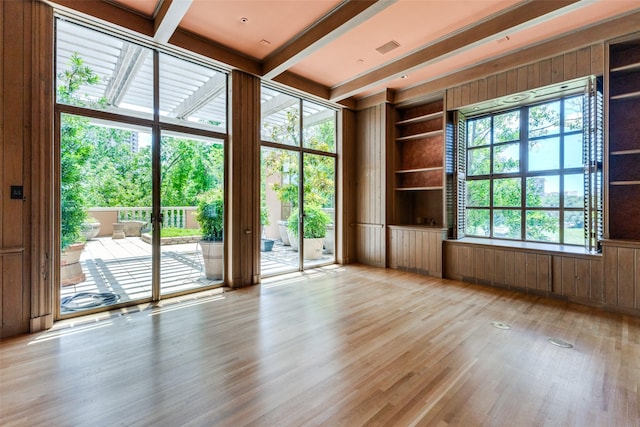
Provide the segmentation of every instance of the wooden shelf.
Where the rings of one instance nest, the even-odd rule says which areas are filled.
[[[437,186],[433,187],[407,187],[397,188],[394,190],[399,191],[414,191],[433,190],[441,190],[444,188],[441,186]]]
[[[638,63],[633,63],[626,65],[617,67],[610,69],[610,73],[616,73],[614,74],[623,73],[636,71],[640,71],[640,62],[636,62]]]
[[[614,181],[609,183],[612,186],[631,186],[640,185],[640,181]]]
[[[404,120],[403,120],[396,122],[396,125],[403,125],[417,123],[422,122],[420,121],[425,121],[442,117],[443,113],[442,111],[439,111],[419,116]]]
[[[396,138],[396,141],[400,142],[401,141],[405,141],[417,139],[430,137],[442,135],[443,131],[444,130],[437,130],[433,131],[416,134]]]
[[[640,91],[633,91],[635,92],[631,92],[617,95],[609,97],[611,98],[609,99],[613,101],[618,100],[623,100],[640,99]]]
[[[425,168],[418,168],[414,169],[398,170],[394,172],[400,174],[407,173],[419,172],[434,171],[443,170],[443,167],[429,167]]]
[[[631,150],[619,150],[610,152],[610,155],[615,156],[629,155],[640,154],[640,149],[635,149]]]

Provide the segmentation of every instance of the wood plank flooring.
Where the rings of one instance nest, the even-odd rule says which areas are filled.
[[[333,267],[266,280],[261,286],[223,293],[211,292],[131,313],[117,312],[101,320],[67,321],[44,333],[4,340],[0,347],[0,424],[7,426],[130,426],[349,426],[372,425],[417,426],[640,426],[640,319],[518,293],[447,280],[434,279],[405,272],[359,266]],[[548,338],[559,338],[574,345],[565,349],[549,343]],[[491,326],[492,320],[511,325],[508,331]]]

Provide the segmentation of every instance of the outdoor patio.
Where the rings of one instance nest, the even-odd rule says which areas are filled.
[[[110,299],[107,303],[125,302],[150,297],[152,269],[151,254],[151,245],[145,242],[139,237],[129,237],[122,239],[113,239],[107,236],[88,240],[80,261],[87,280],[78,284],[61,287],[61,303],[79,293],[114,293],[118,299]],[[215,285],[221,282],[205,279],[201,253],[196,242],[161,246],[161,294],[168,294]],[[284,246],[281,241],[276,241],[272,251],[261,252],[261,268],[263,276],[271,276],[278,273],[298,271],[298,252],[292,250],[290,246]],[[86,304],[92,298],[76,299],[62,307],[62,313],[73,312],[75,306]],[[333,254],[325,254],[318,260],[305,260],[305,268],[321,264],[325,264],[333,260]]]

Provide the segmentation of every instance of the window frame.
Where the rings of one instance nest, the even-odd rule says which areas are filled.
[[[581,156],[583,160],[581,166],[565,167],[565,148],[568,138],[578,135],[583,137],[583,127],[571,130],[566,129],[566,108],[567,100],[580,99],[580,104],[584,103],[585,94],[574,93],[511,108],[496,110],[465,118],[465,134],[469,134],[469,125],[475,121],[490,118],[489,143],[475,146],[469,146],[469,137],[457,142],[462,145],[460,155],[464,153],[467,169],[464,174],[466,191],[464,202],[464,234],[471,237],[555,244],[575,246],[584,246],[585,243],[566,242],[565,227],[565,218],[570,214],[584,217],[585,209],[585,193],[582,193],[582,207],[569,207],[565,198],[565,177],[579,174],[584,178],[584,151]],[[558,137],[558,167],[553,169],[529,171],[529,143]],[[528,178],[544,178],[557,176],[558,198],[557,206],[527,206]],[[547,135],[529,136],[529,117],[531,109],[543,105],[551,105],[559,102],[558,132]],[[557,240],[547,240],[532,238],[528,235],[527,216],[528,212],[551,212],[557,215]],[[495,199],[495,185],[498,179],[514,178],[520,180],[520,203],[516,206],[497,206]],[[519,133],[518,138],[495,142],[495,117],[516,112],[519,114]],[[515,143],[519,144],[518,170],[510,172],[495,172],[496,147],[504,147]],[[520,213],[519,228],[517,235],[506,236],[496,233],[495,217],[496,211],[512,211]],[[469,205],[470,182],[489,181],[489,205]],[[487,211],[489,216],[488,234],[470,233],[468,223],[471,211]],[[477,174],[470,174],[472,163],[471,158],[474,152],[489,151],[489,173]],[[581,117],[582,123],[586,120],[583,109]]]

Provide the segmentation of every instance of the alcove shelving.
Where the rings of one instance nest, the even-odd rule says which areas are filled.
[[[609,174],[608,178],[609,232],[609,239],[640,240],[640,223],[635,219],[640,212],[640,141],[640,40],[628,40],[622,42],[609,44],[608,85],[609,126],[608,149]]]
[[[444,103],[441,98],[424,104],[396,109],[394,165],[394,186],[395,192],[392,211],[394,224],[420,224],[439,227],[443,226],[444,152]]]

